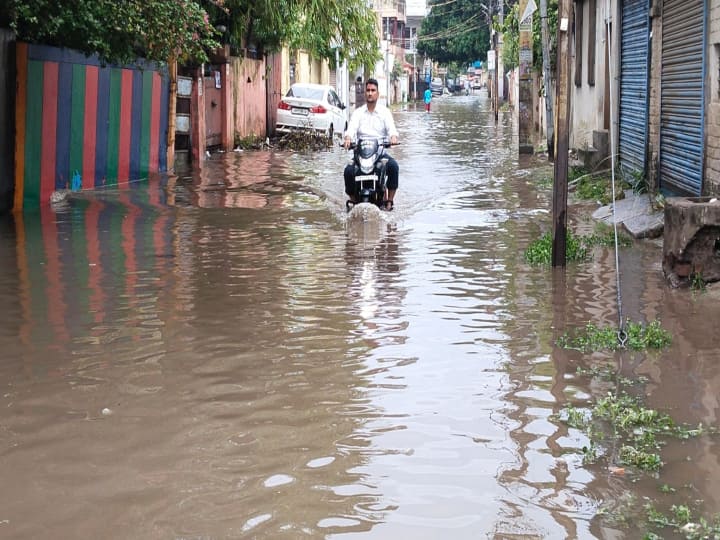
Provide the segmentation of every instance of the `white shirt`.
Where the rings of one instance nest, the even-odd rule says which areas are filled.
[[[377,103],[373,112],[368,111],[366,104],[356,109],[351,116],[345,136],[353,140],[360,138],[378,138],[398,136],[398,132],[396,128],[392,115],[388,108]]]

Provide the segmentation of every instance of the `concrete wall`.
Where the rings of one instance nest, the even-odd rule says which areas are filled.
[[[610,98],[610,89],[606,88],[606,56],[605,49],[607,41],[607,31],[605,22],[609,14],[605,1],[597,0],[595,10],[596,22],[595,33],[590,36],[590,7],[587,1],[575,3],[575,9],[582,9],[583,24],[582,29],[582,51],[576,51],[574,45],[572,55],[571,84],[571,120],[570,147],[574,149],[588,148],[593,146],[593,131],[605,130],[605,101]],[[595,44],[594,86],[588,83],[589,64],[588,45],[591,39]],[[581,61],[581,86],[575,86],[575,60],[578,53],[582,54]],[[615,6],[614,0],[610,8],[612,14]],[[619,54],[619,49],[615,49]]]
[[[9,31],[0,29],[0,215],[9,212],[13,205],[14,179],[14,97],[15,68],[14,35]]]
[[[294,82],[326,84],[330,84],[330,72],[329,63],[325,60],[317,60],[311,57],[307,51],[291,51],[285,46],[280,53],[282,60],[282,95],[285,95],[289,89],[290,85]],[[294,64],[294,81],[290,77],[291,64]]]
[[[704,193],[715,195],[720,194],[720,82],[716,76],[720,71],[720,1],[712,0],[710,5],[708,33],[706,81],[707,90],[706,95],[706,123],[705,128],[706,150]]]
[[[296,82],[314,83],[323,84],[329,84],[330,76],[330,72],[328,62],[323,60],[319,60],[312,58],[308,52],[304,51],[298,51],[296,62]]]

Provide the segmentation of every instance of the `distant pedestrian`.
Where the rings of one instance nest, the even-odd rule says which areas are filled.
[[[429,87],[425,90],[424,94],[424,98],[425,108],[426,112],[430,112],[431,103],[432,97],[432,93]]]

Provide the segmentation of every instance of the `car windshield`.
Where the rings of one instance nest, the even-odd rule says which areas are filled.
[[[295,86],[291,87],[287,94],[287,97],[295,97],[315,100],[320,101],[323,99],[324,90],[320,88],[316,88],[299,86]]]

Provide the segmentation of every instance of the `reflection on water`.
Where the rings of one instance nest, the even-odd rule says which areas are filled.
[[[615,323],[614,256],[598,248],[594,262],[569,268],[565,274],[526,267],[521,254],[549,225],[550,192],[535,181],[549,172],[520,169],[512,145],[517,129],[506,115],[496,127],[486,99],[472,96],[438,100],[431,115],[412,107],[396,114],[404,143],[392,150],[402,166],[396,211],[358,222],[345,216],[341,174],[347,155],[338,147],[314,154],[267,151],[214,155],[202,169],[117,189],[81,194],[65,206],[0,221],[0,346],[5,351],[0,366],[0,470],[5,488],[0,494],[0,529],[4,538],[333,538],[349,535],[371,538],[636,538],[642,533],[597,515],[637,497],[658,497],[657,480],[646,476],[635,482],[581,462],[585,436],[557,421],[556,415],[568,401],[582,408],[590,398],[614,390],[612,383],[577,375],[577,367],[614,366],[625,376],[647,378],[635,391],[682,422],[718,424],[716,341],[713,325],[716,293],[693,296],[665,288],[659,267],[659,246],[645,242],[621,253],[625,314],[636,320],[660,319],[676,339],[670,351],[654,355],[583,355],[554,348],[552,342],[570,326]],[[679,488],[666,504],[702,499],[699,509],[711,513],[720,507],[718,446],[706,438],[665,447],[662,481]]]

